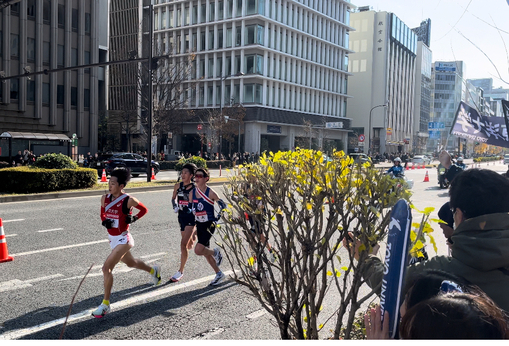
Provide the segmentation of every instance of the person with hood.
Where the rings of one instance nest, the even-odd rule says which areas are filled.
[[[469,169],[458,174],[452,182],[449,193],[450,197],[450,205],[453,216],[455,228],[451,238],[454,243],[450,256],[435,256],[429,260],[407,267],[406,282],[413,282],[418,275],[428,269],[437,269],[459,276],[478,286],[499,306],[509,313],[509,297],[507,290],[509,283],[509,218],[509,179],[493,171],[484,169]],[[360,268],[370,287],[376,288],[379,295],[384,269],[384,265],[380,259],[371,254]],[[358,242],[355,246],[349,245],[352,252],[359,248]]]

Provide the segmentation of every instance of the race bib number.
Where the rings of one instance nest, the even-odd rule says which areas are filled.
[[[206,212],[204,211],[200,212],[196,212],[195,218],[196,216],[196,221],[203,223],[208,221],[208,216]]]
[[[112,228],[118,228],[119,226],[119,219],[112,219],[113,223],[112,221]]]
[[[179,200],[179,204],[180,210],[182,210],[186,207],[188,207],[189,203],[190,202],[186,201],[181,200],[180,202]]]

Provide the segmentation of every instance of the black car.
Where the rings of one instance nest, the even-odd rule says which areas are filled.
[[[147,160],[142,156],[137,154],[129,153],[118,153],[114,154],[108,159],[107,158],[105,167],[106,171],[106,174],[110,175],[113,169],[120,167],[125,167],[130,169],[132,177],[136,177],[141,174],[145,174],[147,166]],[[152,160],[151,166],[156,174],[160,171],[160,167],[158,163]]]
[[[102,175],[103,169],[106,169],[106,165],[108,160],[114,155],[116,155],[113,153],[106,153],[102,154],[99,154],[98,158],[96,160],[94,156],[94,160],[89,163],[89,168],[93,168],[97,169],[98,175],[100,178]]]

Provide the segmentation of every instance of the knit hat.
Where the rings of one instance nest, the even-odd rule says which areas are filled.
[[[448,202],[446,202],[440,209],[438,213],[439,218],[447,223],[447,225],[453,228],[454,223],[454,219],[453,214],[450,208],[450,203]]]

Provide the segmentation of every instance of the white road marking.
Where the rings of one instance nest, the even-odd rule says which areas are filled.
[[[268,313],[265,309],[261,309],[259,310],[254,312],[246,316],[249,319],[255,319],[260,317]]]
[[[172,285],[136,296],[131,297],[121,301],[117,302],[111,304],[111,310],[116,311],[121,310],[127,307],[130,307],[137,303],[144,303],[153,300],[157,297],[182,289],[186,289],[212,280],[216,275],[211,275],[209,276],[194,280],[187,283],[181,283]],[[14,330],[0,335],[0,340],[10,340],[15,339],[63,324],[65,321],[65,317],[38,325],[32,327]],[[91,312],[94,311],[96,307],[92,308],[73,315],[69,316],[68,323],[80,320],[86,318],[92,319]],[[227,275],[233,274],[232,270],[223,273]]]
[[[63,228],[54,228],[56,229],[41,230],[36,232],[41,233],[50,232],[54,231],[63,230]]]
[[[23,281],[16,279],[4,282],[0,282],[0,292],[25,288],[33,286],[32,283],[48,280],[53,279],[58,277],[62,277],[65,275],[59,274],[55,274],[49,276],[41,277]]]
[[[141,256],[138,257],[140,258],[147,258],[161,256],[168,254],[166,252],[162,252],[160,253],[152,254]]]
[[[15,254],[11,254],[11,256],[22,256],[40,253],[52,251],[57,251],[59,250],[71,248],[84,246],[97,244],[100,243],[105,243],[109,242],[108,238],[103,240],[96,241],[84,243],[71,245],[52,248],[43,249],[26,252]]]
[[[20,221],[24,221],[26,219],[15,219],[11,220],[3,220],[2,219],[3,223],[16,222]]]
[[[6,233],[5,237],[13,237],[17,236],[17,234],[13,234],[7,235]]]

